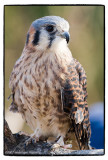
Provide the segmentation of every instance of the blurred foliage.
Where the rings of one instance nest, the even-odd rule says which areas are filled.
[[[85,70],[87,75],[88,87],[88,101],[89,105],[98,101],[104,101],[104,7],[102,6],[5,6],[5,27],[4,25],[5,33],[5,107],[9,107],[11,100],[7,101],[7,97],[9,96],[10,92],[8,85],[9,81],[9,77],[15,62],[20,56],[24,46],[26,39],[26,35],[31,24],[35,19],[45,16],[51,15],[55,15],[60,16],[64,18],[69,22],[70,26],[70,32],[71,38],[70,42],[69,47],[72,52],[73,57],[79,60]]]

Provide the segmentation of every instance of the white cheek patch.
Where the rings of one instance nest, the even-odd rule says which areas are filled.
[[[42,29],[40,34],[38,48],[40,50],[45,50],[45,48],[47,48],[49,44],[49,37],[48,33],[44,30]]]

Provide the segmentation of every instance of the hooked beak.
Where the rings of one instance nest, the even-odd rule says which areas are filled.
[[[61,37],[65,38],[68,44],[70,37],[70,36],[68,32],[63,32],[61,35]]]

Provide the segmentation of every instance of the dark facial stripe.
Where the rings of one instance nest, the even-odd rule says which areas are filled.
[[[55,37],[53,36],[48,39],[50,40],[48,48],[50,48]]]
[[[32,45],[38,45],[39,41],[40,31],[36,31],[34,35],[34,39],[32,43],[34,44]]]
[[[48,47],[49,49],[51,47],[52,43],[55,38],[56,31],[52,33],[51,32],[49,36],[50,36],[49,40],[50,40]]]
[[[29,34],[28,32],[27,34],[26,45],[28,44],[30,35]]]

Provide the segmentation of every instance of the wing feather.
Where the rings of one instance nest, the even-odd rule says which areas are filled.
[[[63,91],[64,97],[64,103],[63,101],[64,107],[64,111],[68,113],[69,113],[72,123],[72,127],[74,127],[74,129],[77,141],[78,141],[79,147],[81,149],[89,149],[89,141],[91,133],[89,118],[89,114],[87,100],[87,81],[86,74],[83,68],[79,62],[75,59],[74,60],[70,66],[69,67],[69,73],[70,73],[66,80],[66,82],[64,88],[64,93]]]

